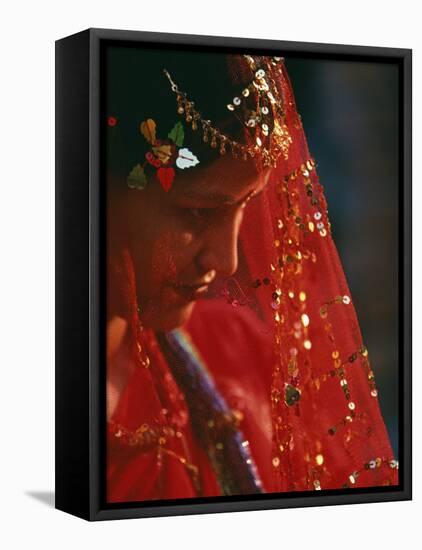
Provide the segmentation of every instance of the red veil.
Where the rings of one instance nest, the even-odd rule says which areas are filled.
[[[126,360],[136,365],[108,425],[107,468],[107,497],[109,502],[121,502],[259,492],[283,492],[397,485],[398,469],[379,407],[375,378],[359,327],[353,302],[332,237],[324,193],[317,176],[315,160],[311,157],[284,63],[279,63],[272,68],[272,78],[283,102],[284,118],[289,138],[287,155],[281,154],[264,191],[247,204],[239,238],[239,269],[233,277],[215,284],[208,298],[197,303],[192,317],[177,333],[176,343],[139,325],[134,269],[129,250],[124,247],[108,261],[109,296],[118,294],[123,315],[129,323]],[[193,360],[193,371],[186,367]]]

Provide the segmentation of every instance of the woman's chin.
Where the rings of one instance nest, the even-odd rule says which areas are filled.
[[[185,305],[166,309],[165,310],[146,312],[140,315],[141,322],[144,328],[149,328],[157,331],[166,332],[180,327],[187,322],[192,313],[195,303],[192,301]]]

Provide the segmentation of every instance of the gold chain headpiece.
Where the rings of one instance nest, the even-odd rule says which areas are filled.
[[[261,153],[264,166],[275,166],[281,153],[287,161],[289,148],[292,141],[288,128],[285,122],[285,113],[283,107],[283,99],[279,93],[273,77],[274,71],[278,64],[284,60],[280,57],[265,57],[262,67],[258,65],[257,59],[249,55],[244,56],[253,74],[253,79],[231,103],[227,104],[227,109],[235,114],[242,124],[252,135],[250,144],[244,145],[232,139],[217,128],[213,126],[211,121],[204,118],[196,108],[194,102],[188,98],[185,92],[181,91],[167,70],[163,69],[170,83],[172,91],[176,94],[178,115],[185,115],[186,122],[192,126],[192,130],[196,131],[201,125],[203,133],[203,141],[210,144],[214,148],[219,147],[220,154],[225,155],[229,146],[234,157],[240,157],[245,160]],[[238,115],[239,110],[243,110],[243,118]]]

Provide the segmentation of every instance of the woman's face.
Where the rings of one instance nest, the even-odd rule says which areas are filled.
[[[245,207],[248,200],[263,189],[268,180],[269,168],[258,174],[252,160],[244,161],[224,155],[205,168],[199,166],[183,171],[177,170],[172,188],[166,193],[155,178],[150,176],[148,185],[144,190],[128,189],[123,200],[123,211],[127,217],[129,244],[135,268],[138,303],[143,325],[157,330],[170,330],[183,324],[188,319],[196,300],[206,295],[210,283],[218,276],[229,277],[237,270],[237,241]]]

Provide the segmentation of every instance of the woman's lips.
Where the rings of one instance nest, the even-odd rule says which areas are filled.
[[[190,301],[194,301],[205,295],[208,291],[209,284],[191,285],[184,285],[176,284],[171,286],[174,292],[184,300],[188,302]]]

